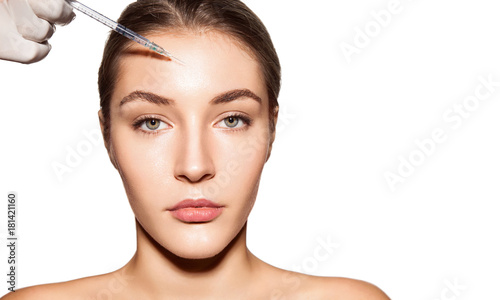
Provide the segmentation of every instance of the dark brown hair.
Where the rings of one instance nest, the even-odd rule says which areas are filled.
[[[275,127],[273,113],[278,104],[277,100],[280,89],[281,75],[281,69],[278,57],[269,34],[262,22],[245,4],[238,0],[138,0],[127,7],[120,16],[118,22],[128,28],[142,35],[153,34],[178,30],[207,31],[213,30],[220,32],[236,40],[259,63],[266,86],[269,100],[269,117],[270,131],[274,133]],[[119,70],[119,62],[121,55],[132,42],[113,31],[109,37],[105,46],[102,62],[99,71],[98,81],[101,107],[104,126],[104,140],[109,144],[110,130],[110,104]]]

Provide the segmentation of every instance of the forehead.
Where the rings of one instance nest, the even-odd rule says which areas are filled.
[[[111,106],[117,106],[122,98],[136,90],[151,92],[166,96],[173,99],[184,100],[205,98],[205,100],[222,92],[235,89],[249,89],[262,98],[264,103],[268,103],[267,92],[259,65],[255,59],[251,56],[232,38],[218,32],[198,33],[187,33],[183,32],[160,35],[147,35],[146,37],[158,44],[185,63],[184,65],[170,60],[134,43],[121,57],[115,89],[113,94]]]

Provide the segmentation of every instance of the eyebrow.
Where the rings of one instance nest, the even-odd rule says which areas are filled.
[[[262,99],[254,93],[251,91],[247,89],[236,89],[226,92],[225,92],[217,96],[210,101],[210,104],[214,104],[227,103],[238,99],[244,97],[249,98],[255,100],[261,104],[262,103]]]
[[[144,101],[159,105],[170,105],[175,103],[175,101],[171,99],[150,92],[140,91],[134,91],[122,99],[119,105],[120,107],[127,103],[135,101]],[[254,100],[261,104],[262,103],[262,99],[254,93],[248,89],[235,89],[223,93],[218,95],[208,102],[211,104],[219,104],[226,103],[243,98],[249,98]]]
[[[161,105],[159,104],[165,105],[169,105],[175,101],[172,100],[153,93],[142,91],[134,91],[122,99],[119,105],[120,107],[127,103],[140,100],[149,102],[154,104]]]

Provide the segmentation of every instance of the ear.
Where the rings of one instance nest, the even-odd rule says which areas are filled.
[[[101,133],[103,137],[104,143],[106,148],[111,162],[116,169],[118,169],[114,155],[114,151],[113,151],[111,143],[107,140],[106,139],[104,132],[104,119],[101,108],[98,112],[98,116],[100,125]]]
[[[273,115],[274,129],[271,135],[269,142],[269,147],[267,156],[266,161],[267,162],[271,154],[271,152],[276,133],[276,128],[278,117],[279,110],[279,106],[276,106],[274,110]]]

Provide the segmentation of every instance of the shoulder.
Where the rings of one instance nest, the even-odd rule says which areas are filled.
[[[0,299],[1,300],[65,300],[70,299],[74,300],[95,299],[101,297],[117,299],[124,298],[124,294],[127,294],[126,288],[128,284],[128,277],[118,271],[101,275],[94,276],[63,282],[39,285],[23,288],[7,294]]]
[[[381,289],[374,285],[365,281],[347,278],[335,277],[329,278],[325,278],[319,277],[318,284],[322,286],[322,290],[323,290],[326,296],[330,296],[334,299],[338,299],[375,300],[391,300]]]
[[[390,300],[390,298],[378,287],[368,282],[349,278],[339,277],[325,277],[308,275],[278,268],[257,259],[257,265],[260,267],[258,272],[261,285],[267,287],[267,295],[271,294],[271,299],[276,300],[315,299],[342,300]],[[269,297],[259,297],[263,299]]]
[[[29,287],[24,288],[10,292],[2,297],[0,300],[32,300],[36,299],[41,300],[46,300],[53,299],[55,300],[63,298],[62,290],[57,286],[61,284],[43,284],[45,285],[40,285]]]
[[[391,300],[381,289],[374,285],[364,281],[340,277],[324,277],[314,276],[288,271],[283,271],[281,278],[279,293],[274,293],[274,299],[286,300],[293,299],[318,299],[341,300]]]

